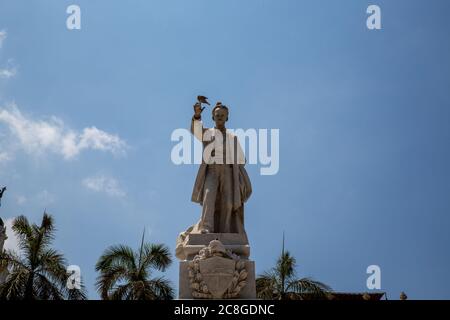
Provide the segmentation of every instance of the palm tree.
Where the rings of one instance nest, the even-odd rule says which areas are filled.
[[[100,272],[96,283],[97,289],[103,300],[164,300],[173,299],[174,291],[170,282],[162,276],[154,278],[151,277],[151,268],[164,272],[172,262],[169,249],[165,245],[159,244],[144,243],[144,235],[143,235],[140,249],[136,252],[128,246],[124,245],[117,245],[109,247],[103,254],[98,261],[96,265],[96,270]]]
[[[317,299],[322,299],[326,297],[327,292],[331,292],[331,288],[327,285],[309,278],[304,278],[298,279],[295,272],[296,260],[289,252],[284,250],[284,235],[283,238],[283,247],[281,255],[278,259],[275,267],[261,275],[256,280],[256,289],[258,298],[263,299],[283,300],[312,298]]]
[[[49,300],[72,299],[86,299],[86,293],[83,284],[80,290],[75,289],[71,289],[67,286],[68,276],[66,266],[66,261],[62,254],[50,247],[53,239],[55,230],[53,217],[45,212],[40,225],[30,224],[25,216],[20,216],[15,219],[13,223],[12,229],[17,235],[20,249],[19,253],[10,250],[6,250],[0,254],[0,267],[8,268],[8,275],[5,281],[0,287],[0,299],[13,299],[34,300],[38,299]]]

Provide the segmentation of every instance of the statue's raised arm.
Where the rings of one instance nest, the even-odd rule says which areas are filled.
[[[203,140],[203,133],[207,129],[203,128],[203,124],[201,120],[201,115],[205,107],[202,107],[200,102],[198,102],[193,105],[194,110],[194,114],[191,121],[191,129],[190,127],[191,132],[196,138],[202,142]]]

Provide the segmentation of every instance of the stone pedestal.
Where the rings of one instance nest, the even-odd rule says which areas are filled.
[[[255,262],[248,259],[250,254],[250,248],[245,237],[239,234],[211,234],[189,234],[183,247],[184,253],[187,259],[180,262],[179,273],[179,299],[193,299],[197,298],[214,299],[223,298],[246,299],[256,299]],[[207,285],[207,291],[202,291],[203,286]]]
[[[238,299],[256,299],[256,290],[255,267],[255,262],[250,260],[245,260],[245,267],[248,273],[247,283],[241,291],[239,295]],[[189,272],[188,265],[189,261],[180,261],[179,272],[179,299],[195,299],[192,295],[192,291],[189,276]]]

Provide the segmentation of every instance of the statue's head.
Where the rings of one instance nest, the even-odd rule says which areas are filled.
[[[223,126],[228,119],[229,111],[227,106],[223,105],[222,104],[221,102],[217,102],[216,106],[212,109],[212,118],[215,122],[217,126]]]

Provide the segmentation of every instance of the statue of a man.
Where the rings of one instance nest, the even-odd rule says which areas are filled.
[[[192,201],[198,203],[202,206],[202,213],[200,221],[185,232],[181,233],[177,242],[177,251],[180,250],[186,237],[189,233],[241,233],[248,242],[244,226],[244,204],[251,195],[252,189],[249,177],[244,167],[245,163],[245,158],[237,137],[224,127],[228,119],[230,109],[218,102],[212,111],[212,118],[215,123],[215,128],[204,128],[201,117],[203,109],[200,103],[194,104],[194,113],[191,123],[191,133],[203,143],[203,158],[195,182],[192,195]]]

